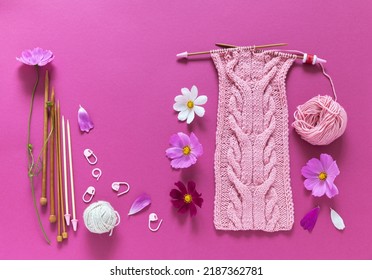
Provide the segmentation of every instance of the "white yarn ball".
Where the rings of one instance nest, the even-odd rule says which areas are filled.
[[[110,236],[115,226],[117,226],[120,222],[120,217],[117,211],[115,211],[113,207],[108,202],[104,201],[100,201],[93,203],[85,209],[83,216],[85,225],[88,230],[93,233],[101,234],[111,232]]]

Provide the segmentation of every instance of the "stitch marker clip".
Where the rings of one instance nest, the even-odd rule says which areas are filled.
[[[97,168],[94,168],[92,171],[92,176],[98,180],[96,181],[98,181],[102,174],[102,173],[101,169]]]
[[[93,151],[89,149],[85,149],[84,151],[84,155],[89,164],[93,165],[97,163],[98,160],[96,156],[93,152]]]
[[[156,213],[151,213],[150,215],[149,213],[148,229],[149,227],[150,231],[154,232],[158,231],[163,221],[163,219],[161,219],[157,227],[156,228],[152,228],[151,226],[151,222],[155,222],[158,221],[158,215],[157,217]]]
[[[85,203],[89,203],[92,200],[95,193],[95,188],[93,186],[89,186],[83,195],[82,198]],[[86,200],[86,195],[89,198],[87,199]]]
[[[126,182],[113,182],[112,184],[112,188],[114,191],[119,192],[120,186],[122,185],[126,186],[126,190],[122,192],[117,194],[117,196],[120,196],[125,194],[129,192],[130,188],[129,184]]]

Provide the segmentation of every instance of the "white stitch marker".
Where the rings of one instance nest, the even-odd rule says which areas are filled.
[[[89,203],[93,198],[95,194],[95,188],[93,186],[89,186],[83,195],[82,198],[85,203]],[[86,196],[88,196],[88,199],[86,199]]]
[[[117,192],[119,191],[121,185],[123,185],[127,187],[125,191],[122,192],[117,194],[117,196],[120,196],[129,192],[130,188],[129,184],[125,182],[115,182],[113,183],[112,184],[112,189]]]
[[[98,181],[102,174],[102,171],[98,168],[94,168],[92,171],[92,176],[98,180],[96,181]]]
[[[98,159],[95,154],[94,154],[92,150],[88,149],[85,149],[84,151],[84,155],[87,160],[89,164],[93,165],[97,163]]]
[[[155,213],[151,213],[150,215],[149,213],[148,229],[149,227],[150,231],[154,232],[158,231],[163,221],[163,219],[161,219],[157,227],[156,228],[152,228],[151,226],[151,222],[155,222],[158,221],[158,218],[156,214]]]

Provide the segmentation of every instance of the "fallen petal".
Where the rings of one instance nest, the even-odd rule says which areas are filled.
[[[142,210],[146,207],[151,204],[151,198],[148,194],[144,193],[143,194],[136,198],[136,199],[133,203],[128,214],[128,215],[132,215],[137,213]]]
[[[345,225],[343,220],[341,216],[334,210],[331,208],[330,207],[331,213],[330,211],[331,217],[331,219],[334,226],[339,230],[343,230],[345,229]]]
[[[94,125],[87,111],[81,106],[80,107],[78,111],[78,120],[79,126],[81,131],[84,131],[88,133],[93,127],[94,129]]]
[[[300,222],[301,225],[304,229],[309,231],[310,232],[312,231],[315,225],[320,211],[320,207],[319,206],[309,211],[303,218]]]

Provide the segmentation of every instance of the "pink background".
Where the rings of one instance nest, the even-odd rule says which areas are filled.
[[[1,0],[0,5],[0,93],[1,169],[0,205],[1,209],[0,259],[372,259],[371,182],[372,132],[370,128],[372,89],[369,55],[371,42],[370,21],[371,1],[332,1],[314,0],[307,3],[295,1],[93,1],[25,1]],[[295,209],[295,222],[292,231],[275,233],[253,232],[218,232],[213,226],[214,179],[213,164],[218,94],[217,75],[211,59],[207,56],[187,61],[177,61],[175,54],[184,51],[200,51],[213,49],[216,42],[245,45],[287,42],[289,48],[317,54],[328,61],[325,68],[333,78],[340,102],[348,113],[349,120],[346,132],[339,140],[326,147],[315,147],[305,142],[290,128],[291,179]],[[37,223],[26,173],[26,133],[31,91],[35,76],[32,67],[23,66],[14,59],[23,50],[37,46],[52,50],[56,59],[46,67],[51,73],[51,83],[61,104],[62,114],[71,120],[77,208],[79,227],[77,232],[68,229],[69,239],[61,244],[56,243],[56,227],[48,223],[49,211],[41,211],[43,223],[52,241],[50,246],[45,243]],[[300,169],[311,157],[318,157],[322,152],[331,154],[337,161],[342,174],[335,181],[341,193],[333,199],[315,199],[304,188]],[[319,94],[332,94],[329,84],[318,69],[296,63],[288,73],[287,88],[290,123],[296,106]],[[107,200],[121,214],[122,220],[112,236],[91,234],[84,226],[82,216],[86,206],[80,198],[89,185],[96,186],[95,200]],[[170,135],[179,131],[196,133],[204,147],[204,153],[195,166],[183,171],[172,170],[165,155]],[[190,126],[179,122],[172,108],[174,98],[183,86],[189,88],[194,84],[209,97],[204,118],[198,119]],[[185,181],[194,179],[205,200],[195,219],[177,214],[169,201],[169,192],[179,179]],[[42,133],[42,117],[43,87],[39,87],[32,126],[32,143],[40,149]],[[134,199],[144,191],[152,196],[152,205],[145,211],[129,219],[126,215]],[[88,134],[79,133],[76,114],[80,104],[86,108],[95,123],[95,128]],[[315,230],[310,234],[302,229],[299,223],[304,214],[316,205],[322,206]],[[91,175],[92,168],[82,155],[85,148],[91,148],[99,158],[96,166],[102,169],[103,175],[97,183]],[[335,208],[343,217],[347,226],[344,232],[337,231],[330,222],[329,206]],[[110,188],[113,181],[128,181],[132,188],[128,194],[118,198]],[[153,233],[147,229],[148,214],[155,211],[164,221],[159,232]],[[37,180],[37,192],[40,197],[40,176]]]

